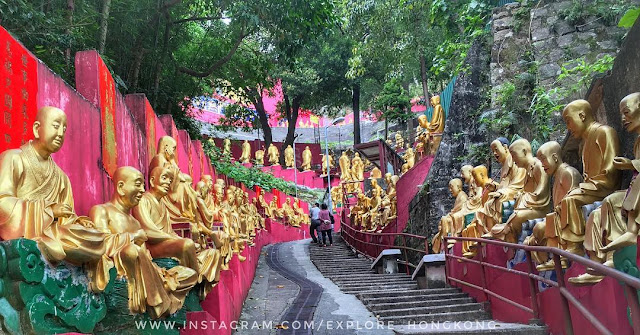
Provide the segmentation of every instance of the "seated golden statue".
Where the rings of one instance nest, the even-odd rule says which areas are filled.
[[[517,166],[514,162],[511,154],[509,151],[509,141],[502,137],[495,140],[491,143],[491,148],[495,158],[502,166],[500,172],[500,182],[496,185],[496,189],[488,194],[488,198],[484,204],[483,208],[476,213],[476,218],[485,229],[490,231],[492,227],[496,224],[502,223],[502,203],[508,201],[514,200],[516,194],[523,189],[527,171]],[[488,235],[484,237],[492,237]]]
[[[302,171],[307,171],[311,170],[312,154],[310,149],[309,146],[306,146],[302,154],[302,162],[301,167]]]
[[[293,209],[296,214],[298,218],[298,224],[310,224],[310,217],[306,214],[305,214],[303,209],[299,206],[297,201],[293,203]]]
[[[300,227],[300,223],[298,220],[297,214],[294,210],[291,204],[291,198],[287,198],[282,206],[282,209],[283,217],[287,219],[289,224],[290,225],[294,227]]]
[[[223,141],[223,155],[226,156],[230,156],[231,154],[231,143],[230,139],[226,138]]]
[[[130,311],[134,314],[148,312],[153,319],[173,314],[180,309],[189,290],[197,283],[198,274],[192,269],[181,266],[177,266],[169,270],[163,269],[154,264],[145,244],[148,238],[140,224],[131,214],[131,210],[138,204],[144,193],[144,181],[142,173],[132,167],[121,167],[116,170],[113,177],[115,190],[111,201],[101,205],[94,206],[90,211],[90,216],[98,229],[105,233],[106,255],[111,258],[119,276],[125,277],[127,281]]]
[[[351,168],[351,174],[355,182],[356,181],[360,181],[364,180],[364,163],[357,152],[355,153],[354,154],[354,158],[352,159]]]
[[[510,145],[509,149],[512,157],[516,165],[526,171],[523,190],[517,194],[514,206],[514,211],[505,224],[500,223],[493,226],[490,232],[492,237],[501,239],[511,243],[517,243],[520,234],[522,230],[522,224],[527,221],[545,216],[550,210],[551,199],[549,184],[549,177],[545,172],[542,164],[537,158],[533,157],[531,145],[526,139],[518,139]]]
[[[467,201],[464,202],[461,209],[450,216],[453,222],[453,227],[452,236],[459,236],[464,228],[464,219],[466,215],[476,213],[481,207],[483,202],[482,201],[483,189],[485,188],[484,184],[479,184],[480,182],[490,184],[493,182],[488,178],[481,178],[482,175],[486,176],[486,167],[480,166],[475,168],[470,165],[463,165],[460,170],[461,178],[468,188],[467,195]]]
[[[362,217],[369,209],[368,203],[368,199],[363,192],[357,195],[357,201],[355,205],[351,208],[350,215],[350,221],[353,227],[363,229],[362,221]]]
[[[381,194],[382,190],[380,187],[371,189],[372,195],[370,199],[368,199],[369,210],[365,213],[362,216],[363,227],[365,231],[373,232],[378,230],[379,218],[380,213],[382,204],[382,198]]]
[[[283,218],[284,214],[281,208],[279,207],[278,202],[278,197],[274,196],[271,201],[269,205],[269,207],[270,217],[274,219],[279,219]]]
[[[267,150],[268,160],[271,166],[279,166],[279,152],[278,148],[274,145],[270,144]]]
[[[342,198],[343,196],[343,190],[342,185],[338,185],[337,187],[333,187],[331,190],[332,207],[335,209],[337,208],[338,204],[342,204],[343,200]]]
[[[560,202],[570,190],[578,186],[582,179],[580,173],[575,169],[562,161],[561,152],[561,147],[555,140],[544,144],[539,148],[536,155],[542,166],[546,174],[554,179],[552,190],[553,212],[540,216],[545,219],[534,226],[533,233],[524,240],[523,244],[533,246],[541,246],[558,247],[558,242],[554,227],[554,221],[560,218],[556,215],[559,210]],[[545,253],[533,252],[532,257],[537,263],[542,264],[546,263],[550,257]]]
[[[64,143],[67,127],[66,113],[56,107],[43,107],[38,111],[33,127],[34,140],[23,145],[18,149],[8,150],[0,154],[0,239],[7,240],[22,238],[36,240],[39,248],[46,261],[55,262],[65,260],[76,265],[87,264],[92,290],[96,292],[104,290],[109,280],[109,259],[103,256],[105,252],[104,240],[105,236],[103,232],[94,228],[94,224],[86,217],[78,217],[74,211],[74,203],[71,185],[68,177],[52,159],[51,154],[58,152]]]
[[[405,152],[403,157],[406,162],[402,167],[402,172],[403,174],[407,172],[409,170],[414,167],[415,163],[415,156],[412,148],[408,147]]]
[[[380,169],[378,167],[374,167],[371,171],[369,179],[377,179],[382,178],[382,174]]]
[[[255,153],[255,159],[256,165],[261,166],[265,165],[264,164],[264,156],[265,152],[264,151],[264,146],[263,149],[257,150]]]
[[[257,225],[256,226],[257,230],[266,230],[265,222],[265,218],[259,213],[258,209],[260,205],[259,204],[259,199],[255,197],[252,199],[252,203],[250,207],[251,211],[251,215],[255,217]]]
[[[614,129],[608,126],[600,124],[594,120],[589,102],[584,100],[577,100],[567,105],[563,111],[563,117],[572,136],[580,138],[582,142],[582,156],[584,181],[576,188],[570,191],[561,201],[558,220],[555,226],[556,234],[559,238],[560,246],[567,251],[577,254],[583,254],[584,250],[582,245],[585,237],[585,219],[582,212],[582,206],[597,201],[601,201],[615,190],[620,181],[620,171],[614,167],[614,158],[619,155],[620,150],[618,137]]]
[[[291,145],[288,145],[284,152],[285,158],[285,167],[288,168],[293,168],[295,164],[295,160],[294,151]]]
[[[600,208],[593,211],[586,223],[584,247],[588,252],[591,259],[606,266],[613,267],[613,255],[616,250],[637,243],[638,222],[640,222],[638,214],[640,199],[640,188],[637,176],[640,169],[640,137],[634,143],[634,151],[635,159],[632,160],[624,157],[614,157],[613,162],[613,167],[618,170],[633,170],[634,175],[628,189],[615,192],[605,198]],[[633,93],[623,98],[619,105],[619,109],[622,116],[623,125],[628,132],[640,134],[640,93]],[[591,285],[599,282],[605,277],[588,269],[586,273],[568,280],[575,285]]]
[[[396,151],[404,149],[404,139],[399,131],[395,135],[395,147]]]
[[[243,262],[247,258],[240,254],[244,250],[246,239],[241,235],[240,228],[240,222],[241,220],[236,197],[236,187],[232,185],[226,188],[226,194],[223,201],[221,203],[221,213],[223,224],[223,230],[229,235],[231,248],[233,251],[232,255],[234,254],[238,255],[238,259]],[[219,179],[222,183],[218,185],[218,188],[224,190],[224,182]]]
[[[247,164],[245,163],[250,163],[251,155],[251,147],[250,143],[246,140],[245,140],[242,145],[242,153],[239,159],[240,163]]]
[[[467,202],[476,202],[479,204],[485,203],[489,198],[490,193],[495,190],[495,183],[492,179],[488,177],[488,171],[485,165],[480,165],[472,169],[473,180],[473,184],[480,188],[475,191],[474,198],[469,197]],[[460,234],[463,237],[480,238],[483,234],[488,233],[488,228],[486,228],[478,218],[478,212],[475,211],[476,215],[466,228],[463,229]],[[477,242],[463,241],[462,246],[462,250],[463,256],[470,258],[474,257],[476,254],[476,248]],[[455,220],[463,211],[451,215]],[[458,227],[454,223],[454,228]]]
[[[440,221],[438,233],[432,238],[432,248],[434,253],[440,253],[444,250],[441,244],[443,237],[452,236],[454,232],[453,221],[452,215],[460,211],[467,200],[467,194],[462,189],[463,185],[462,180],[458,178],[454,178],[449,183],[449,189],[453,197],[456,199],[453,207],[448,214],[442,217]]]
[[[330,170],[331,169],[335,167],[335,164],[333,156],[330,153],[328,157],[324,154],[322,154],[322,166],[323,176],[327,176],[329,174]]]
[[[386,192],[390,202],[390,215],[389,219],[390,221],[397,218],[397,190],[396,186],[399,179],[398,175],[392,175],[388,173],[384,176],[387,184],[387,190]]]
[[[257,202],[256,206],[258,210],[264,212],[266,217],[271,217],[271,213],[270,210],[269,205],[265,199],[264,198],[265,192],[262,188],[257,198]]]

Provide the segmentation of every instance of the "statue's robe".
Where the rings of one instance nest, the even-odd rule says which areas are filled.
[[[581,146],[582,151],[583,171],[584,181],[576,188],[570,191],[561,201],[559,215],[560,219],[556,227],[556,233],[562,241],[583,242],[585,233],[585,219],[582,212],[583,205],[602,200],[608,195],[614,192],[620,183],[620,172],[613,167],[613,158],[620,155],[619,140],[615,130],[608,126],[594,122],[585,130],[586,137]]]
[[[527,171],[517,166],[516,166],[510,154],[505,160],[502,166],[500,176],[500,182],[497,187],[498,196],[489,196],[482,209],[477,212],[477,217],[484,226],[486,230],[490,230],[494,224],[502,223],[502,203],[513,200],[516,194],[523,189]]]
[[[130,311],[134,314],[148,312],[152,318],[159,318],[176,312],[181,308],[190,289],[197,283],[198,275],[193,269],[181,266],[177,266],[168,270],[160,267],[153,262],[149,251],[144,243],[140,245],[134,243],[134,234],[142,228],[139,222],[131,215],[122,212],[109,203],[95,206],[91,209],[91,216],[95,223],[97,228],[105,233],[105,240],[106,254],[113,262],[119,277],[125,277],[127,281],[129,304]],[[125,226],[120,221],[124,216],[127,221]],[[135,269],[132,273],[129,269]]]
[[[433,237],[432,242],[432,248],[435,253],[440,253],[442,250],[441,242],[443,237],[449,236],[453,234],[454,230],[453,222],[453,214],[460,212],[468,198],[466,193],[464,191],[460,191],[456,197],[455,202],[453,207],[448,214],[442,217],[440,221],[440,229],[437,234]]]
[[[71,185],[68,177],[50,157],[43,161],[31,144],[27,143],[20,148],[6,151],[0,155],[0,237],[4,240],[16,239],[22,237],[36,241],[43,256],[52,263],[64,260],[77,265],[88,263],[88,269],[92,290],[102,292],[109,280],[110,261],[105,256],[104,233],[94,228],[93,223],[86,217],[79,217],[75,215],[54,219],[52,208],[54,204],[66,204],[73,210],[74,202]]]

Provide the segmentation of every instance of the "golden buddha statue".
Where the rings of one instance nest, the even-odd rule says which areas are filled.
[[[355,205],[351,208],[350,215],[350,219],[353,226],[356,227],[363,228],[362,221],[362,216],[369,211],[368,198],[362,193],[357,194],[357,201]]]
[[[514,211],[505,224],[497,224],[493,226],[490,232],[493,237],[501,239],[511,243],[517,243],[520,234],[522,230],[522,224],[527,221],[545,216],[550,211],[551,197],[549,185],[550,180],[541,163],[537,158],[533,157],[531,145],[527,139],[518,139],[511,144],[509,148],[510,153],[516,165],[526,171],[523,190],[516,196],[516,200],[514,206]]]
[[[634,143],[634,151],[635,159],[631,160],[625,157],[614,157],[613,162],[613,167],[618,170],[633,170],[634,175],[628,189],[615,192],[605,198],[600,208],[593,211],[586,222],[584,247],[588,252],[591,259],[606,266],[614,267],[613,255],[616,250],[637,243],[638,223],[640,219],[637,214],[640,207],[640,188],[637,179],[638,171],[640,171],[640,137]],[[628,132],[640,134],[640,93],[632,93],[622,99],[619,106],[623,125]],[[599,282],[605,277],[588,269],[586,273],[569,279],[569,282],[575,285],[591,285]]]
[[[348,156],[346,151],[343,151],[341,156],[339,159],[339,163],[341,176],[341,180],[345,180],[351,176],[351,161]]]
[[[303,209],[299,206],[297,201],[293,203],[293,209],[298,218],[297,223],[298,221],[298,225],[303,224],[310,224],[310,217],[306,214],[305,214]]]
[[[239,159],[240,163],[244,164],[249,163],[250,163],[251,155],[251,146],[247,139],[245,140],[242,145],[242,153]]]
[[[458,178],[455,178],[449,181],[449,189],[452,195],[455,199],[454,205],[448,214],[442,217],[439,224],[439,230],[432,240],[432,248],[434,253],[440,253],[444,250],[441,244],[443,237],[454,235],[453,219],[452,215],[462,210],[464,204],[467,200],[467,194],[462,189],[463,185],[462,180]]]
[[[483,186],[478,183],[488,181],[488,178],[482,178],[481,176],[487,172],[482,173],[483,169],[486,171],[486,167],[482,166],[474,167],[470,165],[465,165],[461,167],[460,174],[461,178],[468,189],[467,194],[467,201],[463,203],[461,210],[451,214],[451,218],[453,221],[453,228],[452,235],[457,236],[461,233],[464,227],[464,219],[466,215],[476,213],[482,206],[482,200]]]
[[[397,217],[397,190],[396,186],[399,179],[398,175],[392,175],[388,172],[385,176],[386,183],[387,185],[387,189],[386,193],[389,198],[390,202],[390,215],[389,220],[391,221]]]
[[[389,138],[384,142],[391,147],[393,147],[393,142],[391,138]]]
[[[395,135],[395,147],[396,151],[404,149],[404,139],[400,131],[398,131]]]
[[[285,158],[285,167],[288,168],[293,168],[295,164],[294,165],[295,161],[294,151],[291,145],[288,145],[284,152]]]
[[[472,172],[473,182],[479,189],[475,190],[474,198],[469,198],[467,203],[471,201],[480,204],[485,203],[489,198],[489,194],[495,190],[495,183],[488,175],[488,171],[485,165],[481,165],[473,168]],[[489,232],[488,228],[484,226],[482,222],[478,218],[478,212],[475,211],[476,215],[466,228],[463,229],[460,234],[463,237],[479,238],[484,234]],[[463,241],[462,246],[462,252],[464,257],[473,258],[476,254],[476,248],[477,242]],[[462,211],[451,215],[454,219],[461,213],[464,215]],[[459,227],[454,224],[455,228]],[[478,209],[481,210],[482,206]]]
[[[269,160],[270,165],[275,166],[279,166],[279,151],[277,147],[273,144],[270,144],[267,150],[268,162]]]
[[[371,171],[369,179],[377,179],[382,178],[382,174],[380,169],[378,167],[374,167]]]
[[[310,150],[309,146],[306,146],[302,154],[302,163],[301,165],[302,171],[307,171],[311,170],[312,154],[311,150]]]
[[[518,193],[523,189],[527,170],[519,167],[514,163],[513,158],[509,150],[509,141],[502,137],[495,140],[491,143],[491,149],[496,159],[502,166],[500,172],[500,182],[496,186],[496,190],[489,193],[483,208],[476,213],[476,217],[484,228],[490,231],[495,224],[502,223],[502,203],[513,200]],[[484,237],[491,237],[491,235],[487,235]]]
[[[278,197],[274,195],[268,207],[269,209],[270,217],[274,219],[280,219],[283,217],[282,212],[278,204]]]
[[[257,150],[255,153],[255,157],[256,165],[260,166],[264,166],[264,156],[265,152],[264,151],[264,146],[263,149]]]
[[[523,244],[533,246],[541,246],[558,247],[558,240],[555,234],[554,222],[560,218],[557,215],[561,201],[571,189],[577,187],[582,180],[580,173],[575,169],[562,161],[560,144],[554,141],[550,141],[542,145],[538,150],[536,155],[542,166],[546,174],[554,179],[552,190],[553,210],[551,213],[542,216],[545,220],[538,223],[534,226],[533,233],[524,240]],[[548,261],[548,254],[535,252],[531,255],[537,263],[542,264]]]
[[[262,188],[257,198],[256,208],[257,206],[258,210],[263,211],[267,217],[271,217],[270,208],[269,210],[269,205],[265,199],[264,198],[265,192]]]
[[[252,203],[250,207],[251,211],[251,215],[255,217],[257,225],[256,226],[257,230],[266,230],[265,222],[265,218],[259,214],[258,207],[259,209],[259,200],[256,196],[252,199]]]
[[[231,142],[229,138],[225,138],[223,141],[223,156],[230,156],[231,154]]]
[[[333,157],[330,153],[327,160],[327,156],[324,154],[322,154],[322,166],[323,176],[325,176],[329,174],[330,169],[334,168],[335,166],[334,158]]]
[[[87,217],[78,217],[74,211],[74,203],[71,185],[68,177],[53,160],[51,155],[59,151],[64,142],[67,129],[67,117],[63,111],[54,107],[43,107],[38,111],[32,128],[34,139],[19,148],[5,151],[0,156],[0,239],[7,240],[22,238],[36,240],[39,248],[45,259],[54,263],[64,260],[75,265],[87,264],[92,291],[99,292],[105,288],[109,280],[109,259],[103,256],[105,252],[104,240],[105,236]]]
[[[402,172],[403,174],[407,172],[409,170],[414,167],[415,163],[415,156],[412,148],[409,146],[406,150],[403,157],[406,162],[402,167]]]
[[[173,314],[181,308],[187,293],[196,284],[198,276],[195,270],[181,266],[177,266],[168,270],[159,267],[153,263],[150,254],[145,245],[148,237],[138,221],[131,214],[131,210],[138,204],[144,193],[144,181],[142,173],[132,167],[119,167],[113,175],[114,189],[112,200],[104,204],[92,207],[89,214],[98,229],[105,233],[106,255],[111,258],[119,276],[125,277],[127,282],[130,311],[134,314],[148,312],[153,319]]]
[[[438,135],[444,132],[445,124],[445,120],[444,111],[440,103],[440,95],[435,95],[429,100],[433,108],[432,118],[427,127],[425,127],[429,135],[429,140],[428,145],[430,154],[434,155],[436,153],[442,138],[442,136]],[[436,136],[433,134],[439,134]]]
[[[371,189],[372,195],[368,202],[369,206],[369,211],[363,214],[362,220],[366,231],[371,232],[377,231],[378,229],[380,211],[383,209],[381,208],[382,202],[382,198],[381,194],[382,190],[380,187]]]
[[[352,159],[351,168],[351,174],[353,177],[355,181],[360,181],[364,180],[364,163],[360,157],[359,153],[355,152],[357,153],[354,153],[354,158]]]
[[[560,219],[556,223],[555,230],[562,248],[572,253],[583,254],[583,245],[586,223],[582,211],[582,206],[596,201],[600,201],[613,192],[620,183],[620,173],[614,164],[614,158],[620,154],[619,140],[615,130],[608,126],[600,124],[594,120],[589,102],[585,100],[576,100],[566,106],[563,112],[563,118],[573,137],[581,138],[584,181],[576,188],[570,191],[561,201],[559,215]]]
[[[291,204],[291,198],[287,198],[282,206],[281,210],[283,214],[283,217],[287,219],[290,225],[294,227],[300,227],[300,223],[298,221],[297,214],[294,210]]]
[[[429,122],[427,117],[425,114],[421,114],[418,118],[418,125],[416,128],[416,137],[418,137],[423,134],[427,132],[428,131],[426,131],[429,125]]]
[[[334,210],[337,208],[338,204],[342,204],[343,200],[342,198],[343,196],[343,190],[342,185],[338,185],[337,187],[333,187],[331,190],[331,194],[332,206]]]

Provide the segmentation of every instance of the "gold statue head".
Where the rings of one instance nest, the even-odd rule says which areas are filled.
[[[527,165],[528,161],[531,157],[532,151],[531,145],[529,141],[521,138],[513,142],[509,147],[509,151],[515,163],[518,167],[525,168]]]
[[[53,153],[58,152],[62,146],[64,142],[67,126],[67,117],[63,110],[55,107],[48,106],[40,108],[36,116],[36,120],[33,125],[33,132],[35,139],[32,143],[33,146],[40,155],[47,157]]]
[[[550,175],[550,176],[554,174],[559,166],[563,163],[561,156],[561,147],[559,143],[555,141],[549,141],[540,146],[538,150],[536,155],[538,159],[539,159],[546,174]]]
[[[582,136],[590,124],[594,121],[592,112],[592,108],[589,102],[585,100],[575,100],[567,105],[564,109],[562,115],[564,121],[565,121],[567,128],[574,137],[579,138]]]
[[[171,169],[167,166],[163,167],[157,166],[150,172],[149,177],[149,181],[150,191],[160,197],[167,195],[170,189],[170,186],[173,180],[173,174],[171,173]]]
[[[288,204],[291,204],[291,198],[287,198],[285,202]]]
[[[473,168],[472,173],[474,179],[477,185],[483,187],[489,182],[488,173],[487,167],[484,165],[480,165]]]
[[[467,184],[470,183],[471,179],[473,178],[472,174],[473,166],[471,165],[465,165],[460,168],[461,177]]]
[[[177,145],[177,141],[170,136],[164,136],[159,139],[157,153],[160,154],[164,155],[167,160],[171,160],[175,158],[175,154]]]
[[[213,181],[213,177],[210,175],[202,175],[201,177],[201,181],[204,181],[210,192],[213,187],[214,183]]]
[[[129,210],[138,205],[141,198],[145,191],[144,186],[144,178],[142,173],[133,167],[129,166],[122,167],[119,167],[115,172],[113,178],[115,191],[114,194],[114,201],[122,206],[125,210]]]
[[[423,114],[421,114],[418,118],[418,122],[421,128],[427,128],[428,124],[429,124],[427,116]]]
[[[431,97],[430,102],[432,104],[430,105],[434,107],[440,104],[440,96],[438,95],[434,95],[436,96]]]
[[[628,95],[620,101],[620,112],[622,116],[622,122],[624,127],[628,132],[633,133],[640,133],[640,93],[636,92]]]
[[[493,154],[496,160],[501,163],[504,163],[510,155],[509,150],[509,142],[505,137],[500,137],[493,141],[490,146]]]
[[[309,146],[307,146],[306,145],[305,150],[310,150]]]
[[[396,140],[401,140],[402,138],[402,136],[400,132],[397,132],[395,135]]]
[[[200,197],[205,197],[206,195],[209,191],[208,187],[204,181],[202,180],[201,180],[197,183],[196,184],[196,191]]]
[[[453,178],[455,179],[450,180],[449,185],[449,189],[452,195],[455,197],[459,194],[462,189],[463,184],[461,179],[457,178]]]

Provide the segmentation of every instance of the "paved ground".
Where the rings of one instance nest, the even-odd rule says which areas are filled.
[[[390,329],[379,329],[375,318],[355,296],[343,293],[335,284],[321,274],[309,259],[309,239],[265,247],[261,256],[254,281],[239,321],[246,321],[248,325],[271,325],[272,329],[259,328],[238,330],[236,334],[246,335],[269,334],[302,334],[325,335],[333,334],[358,335],[381,335],[394,334]],[[308,303],[292,307],[301,290],[296,281],[309,281],[301,283],[308,291],[317,285],[322,290],[319,301],[314,301],[313,296],[302,295]],[[293,322],[282,322],[286,319],[290,319],[290,311],[313,310],[315,306],[312,317],[307,323],[308,327],[301,325],[295,328]],[[288,272],[292,280],[287,279],[276,270]],[[276,269],[268,266],[267,257],[272,257],[271,262]],[[289,329],[277,329],[277,325]],[[303,319],[305,313],[299,313]]]

